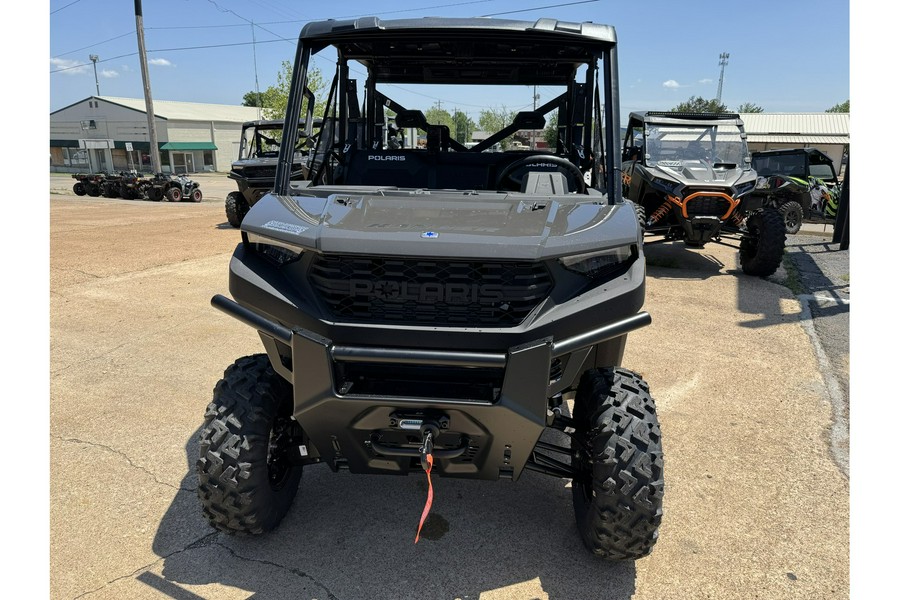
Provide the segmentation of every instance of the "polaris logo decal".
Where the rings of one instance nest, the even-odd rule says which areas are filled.
[[[427,239],[435,239],[439,237],[439,233],[438,232],[430,231],[426,231],[421,234],[421,237]]]
[[[411,301],[421,304],[433,304],[444,303],[458,305],[500,301],[503,297],[503,287],[498,284],[475,285],[462,283],[418,283],[402,281],[379,280],[375,281],[362,281],[335,282],[330,286],[332,291],[354,297],[372,298],[388,302],[404,302]]]
[[[369,161],[406,161],[406,155],[369,155],[368,158]]]

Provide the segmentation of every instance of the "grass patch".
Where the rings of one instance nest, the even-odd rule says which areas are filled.
[[[849,274],[845,274],[840,276],[840,279],[845,282],[848,283],[850,282],[850,276]]]
[[[677,269],[682,267],[676,259],[669,257],[646,257],[646,263],[649,268],[650,266],[657,267],[670,268]]]
[[[783,257],[782,264],[787,275],[787,279],[782,283],[795,294],[793,295],[799,295],[805,292],[804,288],[801,282],[799,272],[789,256],[787,254]]]

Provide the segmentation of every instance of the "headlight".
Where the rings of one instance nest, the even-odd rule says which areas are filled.
[[[242,165],[233,165],[232,168],[233,171],[239,171],[244,169],[244,166]]]
[[[737,185],[734,189],[734,198],[737,198],[753,190],[757,184],[756,180]]]
[[[637,248],[633,245],[629,245],[601,251],[565,257],[559,259],[562,266],[571,271],[593,278],[603,277],[619,269],[629,263],[637,256]]]
[[[300,259],[304,249],[276,239],[264,237],[257,234],[248,232],[246,234],[246,241],[249,248],[269,261],[279,267],[296,261]]]
[[[673,181],[672,181],[658,177],[653,177],[651,180],[651,184],[657,187],[662,189],[668,193],[673,193],[679,184]]]

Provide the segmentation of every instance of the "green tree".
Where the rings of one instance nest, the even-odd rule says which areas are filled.
[[[254,91],[251,91],[244,94],[243,99],[242,106],[251,107],[262,107],[262,93],[258,93]]]
[[[830,108],[825,111],[829,113],[850,113],[850,103],[849,99],[844,102],[837,104]]]
[[[243,106],[261,106],[263,117],[267,119],[283,119],[285,115],[292,76],[293,65],[288,61],[282,61],[282,66],[276,77],[276,84],[258,93],[254,91],[247,92],[244,96]],[[315,68],[309,70],[307,74],[307,85],[316,97],[317,101],[314,110],[315,116],[322,117],[324,110],[325,99],[320,92],[324,89],[325,85],[321,72]],[[305,99],[301,109],[301,115],[305,116],[306,104]]]
[[[728,112],[727,106],[714,99],[706,100],[699,96],[691,96],[688,100],[677,105],[670,110],[673,112],[697,112],[720,113]]]
[[[478,122],[478,126],[480,130],[493,134],[498,132],[507,126],[512,123],[515,114],[503,105],[500,109],[492,108],[481,111]],[[509,139],[505,139],[500,142],[502,148],[506,149],[509,143]]]
[[[555,152],[558,139],[558,111],[554,110],[547,119],[547,123],[543,133],[543,136],[550,150]]]
[[[456,110],[452,116],[451,134],[457,142],[464,144],[471,140],[472,133],[476,130],[476,125],[472,119],[464,112]]]
[[[765,111],[762,107],[750,102],[746,102],[739,105],[736,112],[741,113],[761,113]]]
[[[435,104],[425,112],[425,117],[429,125],[446,125],[453,131],[453,120],[450,113],[436,104]]]

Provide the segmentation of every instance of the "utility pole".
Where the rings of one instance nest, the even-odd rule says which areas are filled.
[[[533,88],[533,111],[537,111],[536,110],[537,103],[541,96],[537,93],[536,84]],[[536,130],[532,129],[531,134],[531,149],[534,150],[535,148],[535,131]]]
[[[728,63],[728,60],[731,54],[723,52],[719,57],[719,64],[721,68],[717,94],[716,100],[718,104],[721,104],[721,100],[722,90],[724,78],[725,67]]]
[[[253,46],[254,71],[256,91],[256,102],[258,110],[258,119],[261,119],[262,100],[260,96],[257,66],[256,46],[255,31],[255,25],[253,21],[251,21],[251,30]]]
[[[96,64],[99,59],[99,55],[92,54],[88,57],[93,63],[93,67],[95,76],[95,80],[97,96],[99,97],[100,93],[99,82],[97,74],[97,68]]]
[[[142,11],[142,5],[141,0],[134,0],[135,10],[136,26],[140,63],[141,65],[149,133],[151,168],[153,174],[159,173],[161,169],[161,165],[155,125],[155,116],[152,99],[144,38]]]

